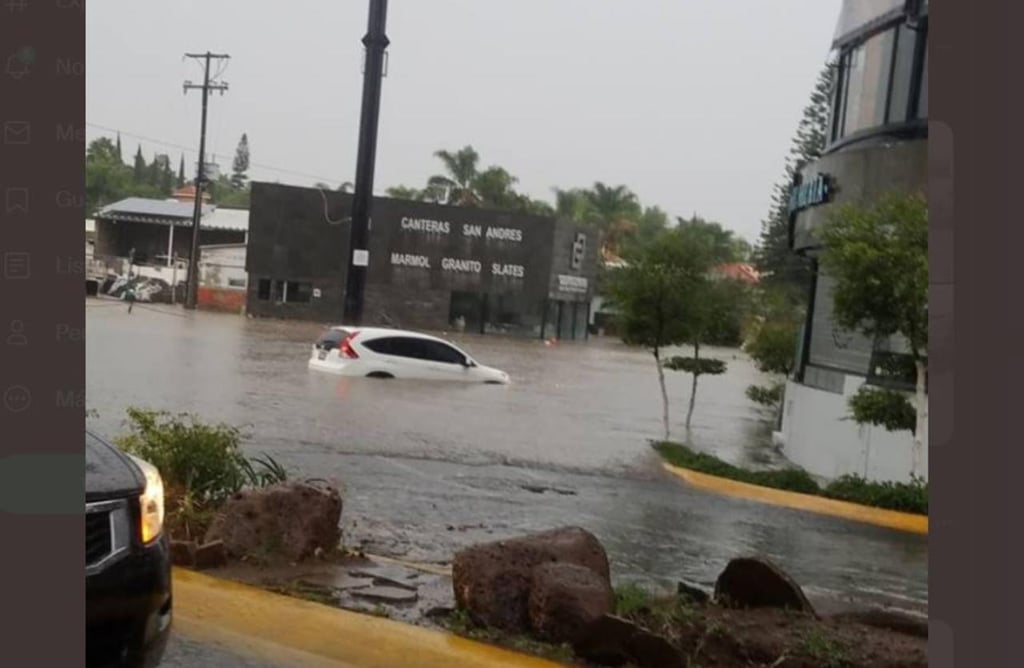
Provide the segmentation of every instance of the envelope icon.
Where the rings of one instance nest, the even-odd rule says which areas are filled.
[[[25,145],[30,144],[31,138],[31,126],[29,121],[7,121],[4,125],[3,140],[5,144],[12,145]]]

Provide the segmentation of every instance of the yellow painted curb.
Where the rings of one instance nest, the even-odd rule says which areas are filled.
[[[806,494],[770,488],[713,476],[663,462],[664,468],[696,488],[725,495],[832,516],[908,532],[928,535],[928,516],[877,508]]]
[[[559,664],[461,638],[450,634],[338,609],[181,569],[175,568],[173,574],[173,592],[175,604],[175,631],[191,638],[230,648],[242,654],[260,657],[267,661],[289,666],[361,668],[449,667],[484,668],[512,667],[533,668],[557,668]]]

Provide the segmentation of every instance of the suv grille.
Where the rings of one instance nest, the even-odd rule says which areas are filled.
[[[111,526],[111,510],[106,510],[86,512],[86,534],[85,539],[86,567],[97,563],[109,555],[113,550],[113,534]]]

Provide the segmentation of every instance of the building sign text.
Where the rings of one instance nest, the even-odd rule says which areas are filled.
[[[558,285],[560,291],[570,293],[586,293],[588,288],[588,282],[586,278],[577,276],[567,275],[558,275]]]
[[[818,174],[813,178],[794,187],[790,197],[788,208],[790,215],[800,210],[827,202],[830,198],[832,193],[832,178],[826,174]]]

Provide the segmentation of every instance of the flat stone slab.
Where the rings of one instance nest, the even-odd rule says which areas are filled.
[[[357,589],[350,592],[352,596],[363,599],[389,603],[406,603],[415,602],[418,598],[418,594],[414,591],[404,588],[381,586],[374,586],[363,589]]]
[[[373,586],[375,581],[371,578],[365,578],[355,577],[345,573],[319,573],[302,577],[301,581],[317,586],[327,588],[343,591],[366,588]]]
[[[412,581],[419,577],[419,572],[392,568],[367,568],[349,570],[348,575],[355,578],[369,579],[378,584],[382,583],[388,586],[393,587],[416,591],[418,585]]]

